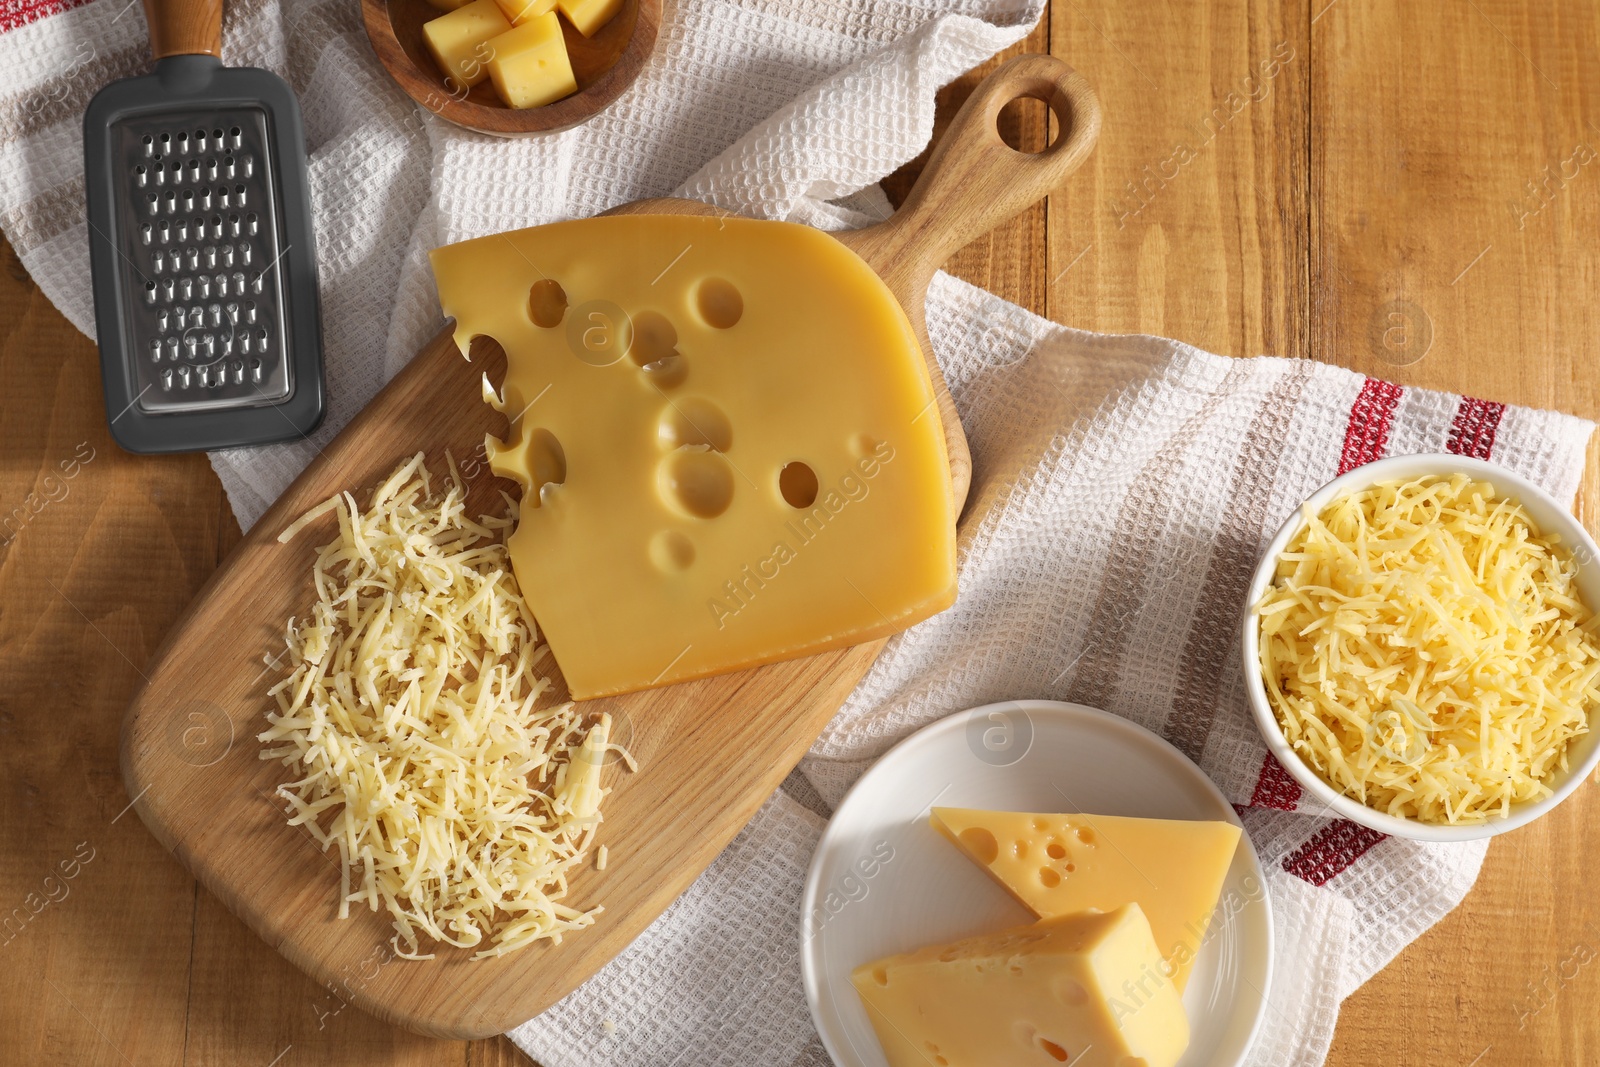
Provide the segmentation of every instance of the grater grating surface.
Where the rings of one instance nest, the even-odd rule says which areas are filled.
[[[245,107],[209,112],[184,111],[133,116],[113,124],[113,169],[123,176],[116,189],[116,216],[124,269],[121,273],[127,334],[134,363],[137,407],[152,414],[254,406],[281,402],[294,389],[292,363],[285,355],[285,329],[280,263],[287,248],[280,233],[272,179],[274,163],[266,116],[262,109]]]
[[[269,71],[220,65],[220,0],[146,0],[146,17],[157,62],[150,74],[114,81],[95,94],[84,115],[85,186],[90,260],[105,409],[112,436],[130,453],[165,453],[217,449],[304,438],[315,429],[326,411],[315,244],[303,122],[290,86]]]

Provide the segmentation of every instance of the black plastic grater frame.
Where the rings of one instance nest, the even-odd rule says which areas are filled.
[[[94,301],[107,418],[116,442],[132,453],[165,453],[215,449],[304,437],[320,423],[325,408],[318,290],[302,121],[294,94],[278,76],[260,69],[224,67],[215,54],[166,55],[150,75],[117,81],[96,94],[85,114],[85,174]]]

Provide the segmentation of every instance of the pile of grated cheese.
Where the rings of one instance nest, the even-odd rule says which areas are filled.
[[[342,877],[339,917],[347,917],[351,903],[386,909],[393,921],[395,953],[407,959],[425,959],[423,939],[478,950],[472,959],[495,956],[593,924],[600,907],[582,910],[563,904],[570,872],[582,862],[600,824],[601,768],[613,750],[632,768],[632,757],[609,740],[609,716],[588,724],[572,702],[538,707],[550,683],[533,669],[547,653],[514,580],[504,542],[515,524],[515,503],[507,516],[470,519],[464,513],[464,489],[452,459],[448,483],[436,489],[419,452],[375,490],[365,511],[346,492],[313,509],[279,535],[282,543],[328,512],[337,513],[339,537],[318,550],[313,571],[317,600],[308,619],[288,621],[286,636],[291,673],[270,689],[277,708],[268,714],[261,758],[281,761],[295,777],[279,787],[292,824],[304,826],[325,849],[338,848]]]
[[[1583,602],[1576,585],[1577,563],[1557,536],[1544,535],[1517,502],[1497,496],[1493,485],[1457,475],[1383,484],[1336,499],[1308,521],[1280,556],[1274,583],[1255,607],[1260,627],[1260,667],[1272,706],[1291,746],[1322,777],[1350,797],[1389,814],[1433,823],[1470,824],[1508,813],[1512,804],[1549,796],[1548,777],[1567,766],[1568,744],[1589,730],[1589,716],[1600,696],[1597,618]]]

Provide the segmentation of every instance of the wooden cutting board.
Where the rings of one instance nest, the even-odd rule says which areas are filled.
[[[343,999],[409,1029],[441,1037],[472,1038],[503,1032],[550,1006],[624,948],[709,864],[785,777],[871,664],[882,641],[685,684],[590,702],[615,718],[615,734],[641,761],[638,773],[608,767],[603,834],[611,859],[604,873],[587,868],[573,879],[570,904],[606,907],[596,925],[556,945],[538,945],[495,959],[471,962],[467,951],[441,950],[436,960],[416,963],[392,957],[388,917],[358,909],[344,922],[335,917],[340,882],[336,856],[323,854],[303,830],[288,827],[275,791],[284,769],[257,756],[269,688],[282,674],[283,625],[313,603],[309,566],[312,549],[335,535],[331,516],[283,546],[276,537],[296,517],[339,491],[368,489],[418,449],[438,465],[449,448],[470,480],[469,513],[500,509],[498,493],[515,488],[491,476],[481,460],[484,434],[507,429],[481,399],[480,374],[501,379],[504,355],[487,350],[471,364],[461,358],[446,331],[429,343],[325,449],[246,536],[166,637],[124,719],[121,756],[126,786],[143,821],[195,876],[264,939]],[[1025,56],[1006,64],[983,82],[961,110],[901,210],[884,224],[837,235],[882,276],[916,327],[938,391],[959,501],[966,493],[971,466],[958,419],[928,346],[923,310],[927,284],[948,255],[1054,189],[1088,155],[1099,131],[1099,107],[1083,78],[1050,56]],[[1039,97],[1051,107],[1062,131],[1050,148],[1037,155],[1017,153],[999,139],[996,121],[1002,106],[1019,97]],[[704,204],[654,199],[620,209],[640,213],[711,212]]]

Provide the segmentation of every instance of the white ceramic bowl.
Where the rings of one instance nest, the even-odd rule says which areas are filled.
[[[1551,780],[1552,794],[1544,799],[1513,805],[1509,815],[1476,824],[1454,826],[1392,816],[1369,807],[1335,790],[1293,751],[1282,732],[1259,671],[1259,626],[1252,610],[1274,578],[1278,556],[1304,525],[1304,504],[1281,527],[1258,564],[1248,592],[1242,624],[1242,668],[1257,727],[1274,755],[1317,804],[1325,805],[1329,813],[1392,836],[1428,841],[1463,841],[1494,836],[1525,825],[1555,807],[1578,787],[1600,764],[1600,728],[1575,740],[1568,752],[1568,769]],[[1446,453],[1391,457],[1373,462],[1328,482],[1305,502],[1316,513],[1336,497],[1379,483],[1428,475],[1448,476],[1459,472],[1492,483],[1500,494],[1515,498],[1545,534],[1558,534],[1578,559],[1578,589],[1590,609],[1600,608],[1600,548],[1567,508],[1530,481],[1491,463]]]

